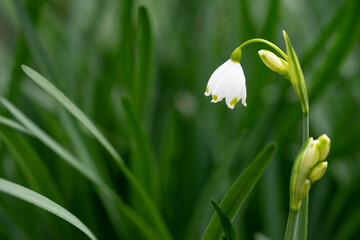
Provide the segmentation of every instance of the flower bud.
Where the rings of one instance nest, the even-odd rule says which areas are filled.
[[[319,160],[319,161],[323,161],[328,156],[330,149],[330,140],[326,134],[324,134],[318,138],[319,142],[320,143],[318,147],[320,155]]]
[[[307,169],[311,169],[318,163],[319,159],[319,144],[320,144],[318,140],[315,140],[311,142],[310,146],[306,152],[305,151],[304,158],[304,164],[306,165]]]
[[[321,162],[314,167],[311,171],[308,178],[310,179],[311,183],[313,183],[317,181],[323,177],[326,171],[328,164],[325,160],[324,162]]]
[[[295,211],[298,211],[300,207],[302,199],[304,198],[311,188],[311,184],[317,181],[324,176],[328,165],[328,163],[323,161],[329,153],[330,145],[330,139],[324,134],[316,140],[310,137],[299,152],[294,163],[291,175],[290,184],[290,208]]]
[[[267,67],[276,72],[287,79],[289,79],[288,67],[288,63],[284,60],[280,58],[272,52],[267,50],[259,50],[258,53],[261,59]]]

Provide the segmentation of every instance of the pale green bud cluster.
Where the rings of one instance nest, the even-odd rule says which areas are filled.
[[[274,71],[275,72],[279,73],[282,76],[287,79],[289,79],[288,65],[287,61],[284,60],[276,55],[272,52],[267,50],[259,50],[258,53],[261,59],[267,67]]]
[[[330,150],[330,140],[325,133],[316,140],[312,138],[308,139],[308,140],[298,154],[298,155],[293,166],[290,183],[290,208],[294,211],[298,211],[300,207],[302,199],[306,196],[310,189],[312,184],[317,181],[323,177],[326,171],[328,164],[325,160]]]

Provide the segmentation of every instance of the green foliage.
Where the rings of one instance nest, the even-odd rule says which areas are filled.
[[[231,222],[225,214],[214,200],[211,201],[211,202],[213,206],[221,221],[222,226],[224,230],[225,238],[225,239],[230,240],[237,240],[238,238],[236,234],[235,230]]]
[[[359,207],[360,197],[355,192],[360,188],[359,166],[360,110],[360,67],[359,42],[360,24],[358,0],[300,1],[259,0],[253,1],[168,1],[164,0],[74,1],[15,0],[0,2],[0,92],[2,99],[0,114],[0,177],[30,189],[54,201],[76,216],[100,239],[200,239],[215,212],[209,200],[214,199],[220,203],[242,172],[269,141],[278,142],[277,152],[235,217],[229,214],[223,204],[219,206],[232,222],[239,239],[253,239],[256,234],[278,240],[284,237],[288,207],[291,166],[301,146],[301,109],[296,95],[288,81],[266,68],[257,55],[259,49],[272,50],[265,45],[252,44],[242,50],[241,61],[247,81],[247,107],[237,106],[231,112],[223,102],[212,104],[203,94],[211,73],[230,57],[232,51],[246,40],[257,37],[269,40],[283,49],[287,49],[280,30],[288,33],[302,69],[309,96],[310,136],[316,137],[326,133],[333,140],[327,173],[311,190],[309,198],[309,239],[355,239],[360,233]],[[66,222],[5,194],[0,195],[0,239],[85,239],[86,235]]]
[[[45,197],[31,190],[9,181],[0,178],[0,191],[4,192],[8,194],[23,200],[50,212],[67,221],[79,229],[87,235],[91,239],[98,239],[94,235],[79,219],[62,207]]]
[[[276,149],[275,143],[269,143],[256,157],[247,167],[241,174],[236,181],[232,186],[222,201],[220,205],[221,209],[228,218],[232,220],[235,216],[248,195],[262,174],[266,167],[270,161]],[[212,218],[203,236],[203,240],[216,239],[221,239],[222,233],[223,233],[222,229],[223,221],[216,213]]]

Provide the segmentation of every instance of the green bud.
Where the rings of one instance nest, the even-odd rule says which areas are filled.
[[[307,179],[307,175],[309,171],[308,164],[309,166],[309,162],[317,161],[319,156],[315,157],[317,150],[314,146],[314,142],[313,138],[309,138],[302,148],[299,152],[295,160],[292,170],[290,182],[290,208],[295,211],[299,210],[302,200],[306,194],[310,190],[311,182]]]
[[[231,57],[230,56],[231,61],[238,63],[240,63],[241,57],[241,48],[239,47],[237,48],[232,52]]]
[[[325,160],[329,153],[330,149],[330,140],[326,134],[324,134],[318,138],[319,142],[320,143],[318,147],[320,155],[319,160],[320,161],[321,161]]]
[[[288,67],[288,63],[284,60],[281,58],[280,58],[272,52],[267,50],[259,50],[258,53],[261,59],[267,67],[274,71],[275,72],[279,73],[279,74],[287,79],[289,79]]]
[[[307,151],[305,151],[303,159],[303,164],[307,169],[311,169],[318,163],[320,154],[319,153],[319,144],[320,144],[318,140],[313,140],[310,145]]]
[[[324,134],[316,140],[310,137],[299,152],[295,160],[292,171],[291,175],[290,184],[290,208],[295,211],[298,211],[300,207],[302,199],[304,198],[311,188],[311,184],[317,181],[322,178],[326,171],[328,164],[327,162],[322,162],[328,154],[330,149],[330,139]]]
[[[325,161],[317,164],[311,171],[308,178],[310,179],[311,183],[313,183],[317,181],[323,177],[326,171],[328,165],[329,164]]]

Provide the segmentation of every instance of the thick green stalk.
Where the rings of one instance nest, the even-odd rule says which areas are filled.
[[[299,211],[295,211],[291,209],[289,209],[288,221],[287,223],[285,236],[284,240],[305,240],[307,239],[308,217],[308,209],[309,195],[307,194],[305,198],[303,200]],[[306,112],[303,115],[303,142],[305,143],[309,138],[309,114],[310,113]]]
[[[287,224],[285,236],[285,240],[291,240],[295,239],[296,234],[297,226],[299,211],[288,210],[290,211],[289,212]]]
[[[299,213],[299,218],[297,232],[297,240],[307,240],[308,220],[308,213],[309,197],[309,193],[308,193],[302,202]],[[303,116],[303,142],[306,142],[309,137],[309,113],[304,113]]]

